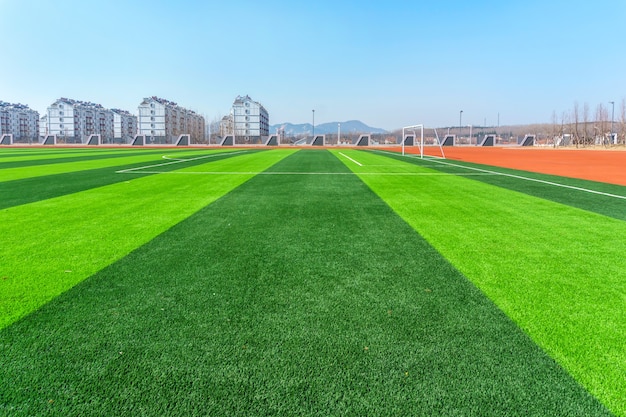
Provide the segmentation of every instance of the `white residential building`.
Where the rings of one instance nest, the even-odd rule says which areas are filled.
[[[100,135],[102,143],[108,143],[112,142],[114,135],[113,127],[114,123],[114,119],[113,112],[96,103],[86,102],[64,98],[60,98],[47,108],[47,117],[45,129],[48,135],[57,135],[58,140],[67,143],[85,143],[91,135]]]
[[[205,139],[205,122],[204,118],[193,111],[184,108],[173,102],[153,96],[154,97],[144,98],[138,107],[138,134],[146,136],[151,143],[173,143],[182,134],[190,134],[192,143],[202,143]]]
[[[118,143],[130,143],[138,131],[138,125],[137,116],[133,115],[128,111],[117,109],[110,109],[113,113],[113,121],[114,141]]]
[[[236,97],[231,110],[233,133],[238,139],[243,137],[245,142],[253,143],[262,141],[265,137],[269,136],[269,114],[262,104],[253,100],[248,95]]]
[[[3,135],[13,135],[13,142],[25,142],[23,143],[37,142],[39,133],[39,113],[25,105],[19,104],[14,104],[0,101],[0,138]]]

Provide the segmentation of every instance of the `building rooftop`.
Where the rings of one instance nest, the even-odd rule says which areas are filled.
[[[62,102],[77,106],[91,107],[94,108],[104,109],[104,108],[101,104],[89,102],[86,102],[78,100],[70,99],[63,97],[55,101],[55,103]]]
[[[0,108],[8,109],[27,110],[33,110],[26,105],[18,103],[11,103],[5,102],[0,100]]]

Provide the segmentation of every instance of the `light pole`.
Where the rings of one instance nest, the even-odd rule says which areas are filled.
[[[341,123],[338,123],[338,135],[337,144],[339,147],[340,143],[340,134],[341,130],[340,127]]]
[[[462,125],[462,116],[463,110],[460,110],[459,115],[459,139],[461,135]]]
[[[312,132],[313,140],[315,140],[315,111],[313,108],[312,113]]]
[[[470,134],[469,139],[469,145],[471,145],[472,139],[472,125],[470,125],[472,124],[468,125]]]
[[[613,101],[608,102],[612,105],[612,112],[611,121],[611,125],[610,136],[612,142],[613,140],[613,132],[614,114],[614,101]]]

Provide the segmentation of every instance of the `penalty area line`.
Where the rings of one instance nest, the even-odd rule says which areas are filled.
[[[116,171],[114,173],[133,173],[137,171],[144,170],[150,168],[165,166],[179,163],[195,161],[197,160],[210,158],[223,155],[232,155],[247,152],[249,151],[238,151],[236,152],[223,152],[207,155],[197,157],[188,159],[177,159],[162,157],[164,159],[174,159],[170,161],[158,164],[149,165],[140,167],[132,168]],[[143,173],[149,173],[148,171]]]
[[[453,174],[438,172],[428,172],[424,173],[408,172],[361,172],[357,173],[351,172],[281,172],[263,171],[259,172],[253,171],[230,171],[226,172],[222,171],[134,171],[132,172],[123,172],[130,174],[152,174],[185,175],[360,175],[383,176],[470,176],[491,176],[495,174],[487,173],[477,173]]]
[[[364,165],[360,163],[354,159],[346,155],[342,152],[339,152],[339,154],[348,159],[359,166],[363,166]]]

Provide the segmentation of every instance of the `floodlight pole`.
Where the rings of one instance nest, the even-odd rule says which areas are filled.
[[[338,123],[338,133],[337,146],[341,145],[340,144],[340,137],[341,127],[340,129],[341,123]]]
[[[459,137],[461,136],[462,126],[462,116],[463,110],[460,110],[459,115],[460,113],[459,118]]]
[[[315,141],[315,111],[313,108],[312,113],[312,131],[313,141]]]

